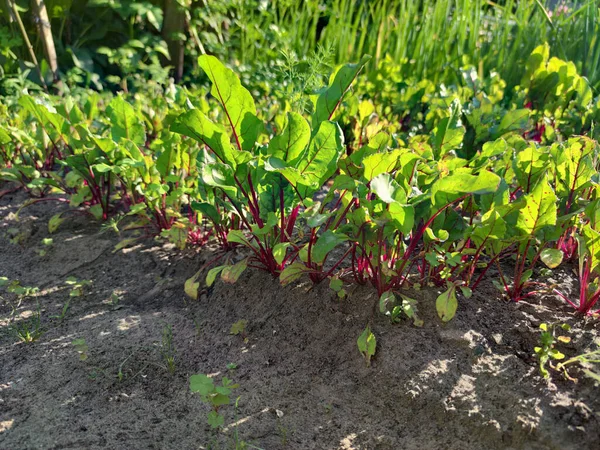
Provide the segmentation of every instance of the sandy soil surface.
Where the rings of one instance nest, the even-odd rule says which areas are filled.
[[[549,383],[540,377],[534,353],[541,322],[572,324],[572,342],[559,348],[570,357],[582,352],[598,340],[598,321],[582,321],[556,299],[548,298],[513,304],[504,301],[490,284],[468,299],[460,298],[456,319],[442,325],[435,312],[436,289],[406,293],[417,299],[424,326],[418,329],[409,320],[393,326],[385,316],[375,312],[376,296],[368,287],[351,288],[349,298],[340,301],[325,285],[312,287],[306,280],[285,288],[267,274],[248,270],[234,286],[219,282],[196,301],[185,298],[183,283],[214,256],[208,250],[179,250],[150,239],[128,250],[112,252],[119,239],[114,233],[102,233],[99,225],[83,215],[69,214],[56,233],[48,235],[48,218],[67,207],[55,202],[41,202],[14,214],[27,197],[18,192],[0,198],[0,275],[40,289],[40,293],[22,300],[0,289],[0,449],[165,449],[236,448],[236,440],[265,449],[600,449],[600,389],[575,368],[571,373],[580,380],[575,383],[554,372]],[[198,373],[228,376],[238,383],[239,406],[224,408],[226,429],[216,435],[205,422],[208,409],[189,389],[189,376]],[[357,337],[369,321],[378,340],[377,354],[369,368],[355,346]],[[43,334],[33,344],[20,343],[14,330],[18,324],[33,323],[39,309]],[[166,326],[172,327],[176,369],[172,375],[165,367],[162,338]],[[68,277],[92,281],[81,297],[69,297]],[[231,325],[242,319],[248,321],[244,336],[230,334]],[[72,341],[85,338],[88,359],[82,361]],[[576,287],[567,272],[561,273],[563,288]],[[42,239],[51,237],[54,243],[42,257]],[[70,299],[64,318],[59,317]]]

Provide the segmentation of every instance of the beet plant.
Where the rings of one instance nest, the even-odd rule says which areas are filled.
[[[580,313],[588,315],[599,314],[600,310],[597,305],[600,298],[600,203],[597,199],[589,203],[585,211],[584,222],[579,228],[577,236],[579,259],[578,263],[579,287],[579,297],[576,303],[558,291],[556,291],[559,295]]]
[[[600,232],[589,224],[582,228],[578,237],[579,247],[579,280],[580,284],[579,293],[579,300],[577,304],[567,299],[570,304],[576,308],[578,312],[585,314],[598,314],[598,308],[594,309],[600,298]]]
[[[525,293],[527,288],[537,285],[538,283],[530,280],[532,276],[535,265],[544,255],[548,255],[546,259],[551,269],[559,265],[562,259],[562,253],[557,256],[552,253],[543,253],[549,242],[555,238],[557,218],[557,208],[556,204],[557,198],[547,179],[543,177],[530,192],[513,205],[517,207],[516,221],[511,229],[515,231],[514,239],[516,244],[515,259],[515,268],[511,287],[500,271],[500,277],[507,294],[512,300],[517,301],[534,294],[536,291]]]
[[[79,208],[101,221],[111,220],[115,224],[126,216],[134,219],[126,225],[127,230],[143,230],[145,236],[161,235],[182,248],[189,242],[203,245],[211,235],[201,214],[192,210],[190,204],[198,194],[196,160],[199,148],[183,145],[181,136],[170,132],[154,120],[158,114],[153,114],[153,105],[164,106],[161,102],[146,103],[143,114],[123,96],[116,96],[106,105],[106,119],[99,116],[97,97],[90,96],[82,109],[70,102],[55,108],[47,98],[21,97],[22,113],[33,126],[33,135],[10,128],[5,129],[0,137],[5,149],[10,145],[19,150],[19,157],[10,162],[0,173],[2,179],[21,183],[26,190],[36,197],[28,203],[49,200],[67,202],[74,208]],[[57,215],[49,224],[52,231],[64,219]],[[120,246],[130,243],[135,239],[125,239]],[[151,128],[147,134],[145,123]],[[48,196],[57,193],[63,196]],[[166,121],[171,119],[161,116]]]
[[[588,138],[582,137],[570,138],[564,145],[553,145],[550,150],[553,160],[556,193],[559,198],[559,214],[565,219],[560,222],[562,233],[557,243],[557,248],[563,252],[566,259],[573,259],[577,254],[577,244],[576,231],[578,227],[577,221],[580,209],[580,204],[590,198],[593,192],[594,186],[593,176],[598,173],[598,143]]]
[[[289,260],[295,258],[302,250],[300,245],[294,242],[295,226],[300,210],[312,204],[314,195],[337,169],[337,161],[344,150],[342,133],[336,123],[330,121],[354,79],[369,58],[364,58],[360,63],[343,66],[332,78],[330,85],[315,97],[312,125],[298,113],[287,114],[285,126],[280,135],[274,136],[265,147],[256,144],[264,128],[262,121],[257,117],[255,103],[249,91],[243,87],[234,72],[223,65],[213,56],[200,56],[199,63],[212,82],[211,93],[222,107],[222,123],[215,123],[198,109],[192,109],[182,114],[172,126],[172,130],[194,139],[204,146],[198,166],[201,180],[213,203],[206,202],[196,203],[194,207],[207,214],[219,234],[227,233],[227,243],[246,246],[252,252],[246,261],[237,263],[237,269],[232,271],[224,266],[218,268],[226,279],[234,281],[245,267],[256,267],[278,276]]]

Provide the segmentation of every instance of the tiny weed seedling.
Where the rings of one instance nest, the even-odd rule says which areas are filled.
[[[539,342],[540,346],[533,348],[539,361],[539,369],[542,376],[546,379],[548,379],[550,375],[546,367],[546,365],[550,363],[551,360],[561,360],[565,358],[565,355],[556,348],[555,349],[556,341],[566,343],[570,342],[571,338],[563,335],[555,336],[556,332],[556,328],[566,331],[570,331],[570,326],[567,324],[562,324],[559,326],[552,324],[542,323],[539,328],[541,332]]]
[[[119,364],[117,374],[116,376],[119,382],[123,381],[125,377],[125,373],[124,373],[123,369],[125,365],[136,353],[136,351],[135,351],[128,356]]]
[[[198,374],[190,376],[190,390],[195,393],[199,393],[203,402],[212,408],[207,417],[207,423],[214,429],[222,428],[224,423],[224,417],[219,411],[222,406],[230,404],[230,397],[232,390],[238,388],[239,384],[234,384],[229,378],[223,377],[220,385],[215,384],[212,378],[204,374]]]
[[[78,280],[74,277],[68,277],[64,283],[70,288],[69,297],[80,297],[84,295],[84,288],[92,284],[92,280]]]
[[[199,319],[194,319],[193,321],[196,334],[197,337],[200,337],[201,333],[201,323]]]
[[[64,320],[69,309],[72,297],[69,297],[64,304],[60,315],[56,315],[50,317],[53,319],[57,319],[62,323]]]
[[[231,326],[230,330],[230,334],[233,335],[240,335],[245,341],[247,338],[246,329],[248,321],[245,319],[241,319],[236,322]]]
[[[172,326],[170,324],[166,324],[163,328],[162,333],[162,340],[160,350],[161,355],[167,370],[171,375],[175,373],[176,367],[176,349],[173,340]]]
[[[417,301],[402,294],[400,294],[402,300],[400,304],[398,304],[397,298],[391,291],[387,291],[380,296],[379,303],[379,308],[381,313],[387,316],[392,324],[400,322],[404,316],[405,317],[412,320],[414,325],[418,327],[423,326],[423,320],[420,319],[417,314]]]
[[[73,341],[72,340],[72,344],[77,353],[78,353],[80,361],[86,361],[88,358],[88,346],[85,340],[86,339],[81,338]]]
[[[121,231],[119,228],[120,222],[126,217],[123,215],[119,215],[113,217],[109,219],[101,225],[100,232],[101,233],[114,232],[117,236],[121,236]]]
[[[284,415],[283,411],[276,409],[275,411],[277,419],[277,427],[278,433],[280,437],[282,447],[283,447],[287,446],[288,440],[288,428],[282,423],[282,419]]]
[[[60,314],[50,317],[54,319],[58,319],[62,324],[70,307],[71,300],[75,297],[79,297],[84,295],[84,287],[88,286],[92,284],[92,280],[83,280],[79,281],[74,277],[70,277],[64,282],[70,289],[68,298],[64,304]]]
[[[357,341],[357,345],[359,350],[364,357],[367,365],[369,368],[371,363],[371,358],[375,355],[376,349],[376,339],[374,335],[371,331],[368,324],[364,331],[362,332]]]
[[[45,238],[41,240],[42,247],[38,249],[37,248],[37,252],[40,257],[42,257],[46,255],[48,251],[52,248],[53,244],[53,239],[51,238]]]
[[[27,231],[23,231],[18,228],[9,228],[7,231],[9,237],[9,241],[11,244],[18,245],[23,245],[29,237],[29,233]]]
[[[39,339],[43,334],[44,332],[41,326],[41,308],[38,302],[36,311],[27,319],[13,324],[11,328],[16,337],[21,341],[28,344],[32,343]]]
[[[109,303],[112,310],[117,310],[123,307],[120,304],[120,302],[122,298],[123,297],[116,292],[112,292],[109,298]]]
[[[556,369],[563,372],[564,376],[571,381],[577,382],[578,380],[570,375],[567,368],[574,365],[578,365],[586,376],[594,380],[598,386],[600,383],[600,347],[598,349],[581,354],[557,364]]]
[[[0,287],[5,287],[7,292],[16,295],[19,301],[19,305],[22,300],[35,295],[40,292],[38,287],[30,286],[22,286],[19,280],[10,280],[6,277],[0,277]]]

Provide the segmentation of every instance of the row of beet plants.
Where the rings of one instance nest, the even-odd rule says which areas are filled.
[[[400,149],[384,131],[377,134],[349,155],[340,128],[332,119],[363,63],[344,66],[333,76],[329,87],[315,95],[313,113],[309,120],[290,111],[283,131],[263,145],[255,145],[264,125],[258,118],[251,94],[241,85],[235,74],[213,57],[202,56],[199,63],[212,81],[211,93],[223,107],[220,119],[215,122],[195,108],[179,116],[170,128],[201,143],[205,152],[199,167],[200,178],[212,201],[192,205],[212,220],[215,228],[228,229],[230,213],[238,215],[240,227],[227,230],[227,242],[247,246],[249,257],[211,269],[207,282],[212,283],[219,271],[227,282],[235,280],[248,267],[263,269],[287,284],[306,274],[314,283],[329,279],[331,287],[342,294],[345,282],[373,285],[381,299],[382,311],[397,304],[395,294],[405,287],[429,284],[446,288],[438,300],[438,310],[443,320],[450,320],[456,309],[456,290],[468,297],[493,267],[500,287],[513,301],[543,293],[555,291],[583,313],[592,313],[599,296],[598,275],[599,248],[597,219],[598,144],[584,136],[543,147],[508,130],[502,137],[487,143],[469,159],[457,156],[452,125],[455,104],[450,106],[447,120],[441,120],[428,140]],[[574,302],[533,274],[540,262],[552,270],[566,257],[580,259],[581,297]],[[506,273],[506,261],[512,262],[513,274]]]
[[[287,285],[305,276],[315,283],[326,281],[342,297],[349,283],[370,284],[377,290],[382,311],[392,315],[413,314],[410,300],[401,294],[404,288],[430,285],[443,289],[436,304],[442,320],[451,320],[457,308],[457,292],[467,297],[486,279],[490,279],[513,301],[546,293],[558,294],[582,313],[595,313],[600,292],[600,224],[598,218],[598,144],[583,136],[543,141],[520,127],[535,113],[526,108],[506,110],[493,107],[478,115],[472,107],[485,101],[483,89],[467,106],[462,98],[448,98],[438,104],[428,134],[400,136],[393,127],[377,126],[360,132],[351,144],[339,126],[351,114],[353,123],[372,123],[378,112],[366,99],[352,112],[358,96],[350,91],[367,60],[343,66],[332,75],[329,85],[313,95],[311,117],[285,109],[267,124],[257,113],[254,99],[232,71],[210,55],[198,59],[212,84],[210,99],[178,88],[164,96],[142,96],[128,103],[121,95],[110,99],[93,94],[78,102],[52,103],[22,95],[18,105],[1,110],[0,139],[0,179],[11,181],[29,191],[33,201],[67,201],[73,208],[54,216],[49,226],[53,231],[69,213],[89,214],[124,236],[120,246],[128,245],[143,236],[161,235],[181,247],[216,240],[221,250],[205,280],[211,285],[219,274],[227,282],[236,281],[247,267],[265,270]],[[565,261],[579,266],[580,298],[573,298],[545,280],[544,273]],[[530,79],[547,78],[551,65],[547,58],[527,72]],[[588,93],[579,77],[570,98],[577,102]],[[186,291],[194,297],[202,270],[186,284]],[[247,256],[239,260],[230,248],[247,247]],[[469,125],[477,128],[476,138],[469,138]],[[490,133],[480,132],[490,123]]]
[[[52,216],[49,226],[51,233],[71,214],[86,214],[106,223],[106,227],[124,235],[119,247],[129,245],[142,237],[161,235],[182,248],[189,242],[204,244],[215,232],[207,227],[208,223],[192,211],[188,204],[198,195],[198,176],[196,162],[200,148],[185,144],[181,136],[168,130],[168,111],[177,108],[177,99],[164,97],[144,98],[144,102],[130,103],[121,96],[104,98],[94,93],[79,101],[52,102],[47,98],[24,95],[19,98],[18,105],[5,109],[0,129],[0,178],[26,190],[32,198],[25,204],[47,201],[68,203],[72,208]]]

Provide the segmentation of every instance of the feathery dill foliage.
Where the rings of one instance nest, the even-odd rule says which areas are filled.
[[[301,113],[310,113],[312,107],[307,95],[315,91],[327,83],[327,76],[331,73],[334,63],[333,47],[329,46],[318,45],[316,51],[311,52],[307,58],[300,60],[294,51],[287,49],[281,50],[282,61],[278,69],[282,79],[282,93],[289,103],[294,111]]]

